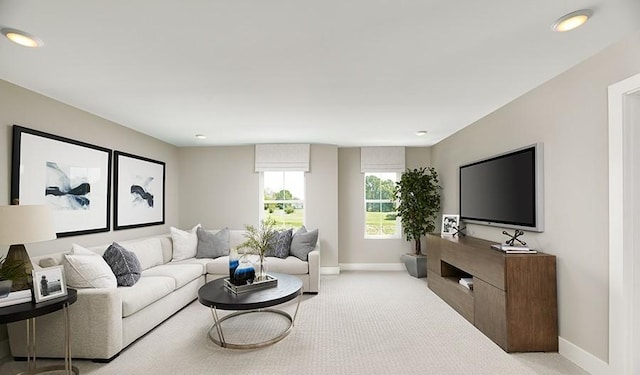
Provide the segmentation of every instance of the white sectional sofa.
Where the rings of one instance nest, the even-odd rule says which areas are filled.
[[[92,359],[98,361],[109,361],[137,339],[196,299],[198,289],[207,282],[214,279],[228,276],[228,255],[214,259],[206,258],[195,258],[173,261],[173,242],[169,234],[130,241],[119,242],[124,248],[133,251],[139,259],[142,270],[140,279],[132,287],[94,288],[78,288],[78,299],[69,309],[71,324],[71,351],[74,358]],[[293,256],[283,259],[268,256],[268,271],[294,275],[302,280],[304,293],[319,293],[320,251],[318,241],[315,247],[308,255],[308,260],[304,261]],[[42,358],[64,358],[62,312],[58,312],[37,318],[37,355]],[[14,357],[26,357],[26,325],[23,321],[8,324],[11,352]],[[35,267],[61,265],[65,252],[32,258]],[[244,241],[243,230],[230,230],[230,246],[235,247]],[[109,245],[88,248],[101,256]]]

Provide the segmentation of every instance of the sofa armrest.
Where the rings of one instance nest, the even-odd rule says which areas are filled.
[[[320,250],[318,244],[315,249],[308,254],[309,280],[309,290],[306,292],[313,293],[319,293],[320,277]]]
[[[71,351],[74,358],[101,359],[108,359],[119,353],[122,348],[122,303],[120,290],[113,288],[106,288],[96,289],[91,288],[87,289],[78,289],[78,299],[69,308],[71,343]],[[37,339],[36,346],[40,357],[64,358],[64,325],[63,314],[61,310],[37,318]],[[10,340],[11,352],[14,357],[26,357],[26,321],[7,324]]]

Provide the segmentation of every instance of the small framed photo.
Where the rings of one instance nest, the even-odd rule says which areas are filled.
[[[456,215],[444,214],[442,218],[442,229],[441,234],[444,235],[452,235],[456,233],[456,229],[459,225],[459,215]]]
[[[67,291],[63,266],[55,266],[36,270],[32,270],[35,302],[38,303],[67,295]]]

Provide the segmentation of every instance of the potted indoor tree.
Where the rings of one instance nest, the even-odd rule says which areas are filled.
[[[421,237],[436,229],[435,223],[440,207],[440,187],[437,173],[434,167],[422,167],[418,169],[407,169],[402,175],[395,188],[395,197],[398,202],[397,214],[401,219],[403,230],[407,241],[415,241],[414,253],[403,254],[401,258],[410,274],[415,277],[426,277],[426,256],[422,254],[421,243]]]

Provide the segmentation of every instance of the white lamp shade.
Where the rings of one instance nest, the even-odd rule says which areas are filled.
[[[5,245],[11,245],[38,242],[56,239],[56,233],[53,224],[53,219],[51,207],[46,205],[13,205],[9,206],[0,206],[0,244]]]

